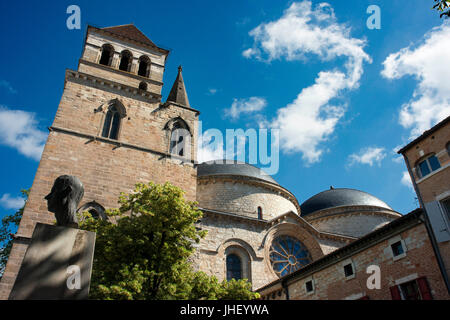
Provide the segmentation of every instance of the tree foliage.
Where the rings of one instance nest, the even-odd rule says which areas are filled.
[[[2,276],[10,253],[12,248],[13,240],[11,233],[15,231],[18,226],[23,215],[25,204],[28,198],[29,193],[29,189],[27,190],[21,190],[22,195],[25,200],[24,206],[15,212],[14,214],[8,215],[2,218],[0,228],[0,279]]]
[[[435,4],[433,7],[433,9],[435,9],[441,12],[440,17],[441,18],[444,16],[448,17],[446,18],[450,17],[450,1],[448,0],[434,0]]]
[[[130,195],[122,194],[119,199],[120,208],[107,211],[108,221],[94,219],[88,213],[84,213],[80,227],[97,233],[90,293],[90,299],[123,299],[132,300],[155,299],[250,299],[257,298],[259,294],[251,292],[251,286],[246,280],[218,282],[217,278],[208,276],[202,272],[194,272],[188,260],[195,250],[195,246],[207,232],[197,229],[195,224],[202,216],[202,212],[196,207],[196,203],[184,200],[184,191],[168,183],[162,185],[151,183],[145,184],[137,184],[134,191]]]

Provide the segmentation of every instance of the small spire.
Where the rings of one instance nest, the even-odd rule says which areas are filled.
[[[184,81],[182,75],[182,68],[181,64],[178,68],[178,74],[167,99],[167,102],[174,102],[174,103],[188,107],[190,107],[187,94],[185,87]]]

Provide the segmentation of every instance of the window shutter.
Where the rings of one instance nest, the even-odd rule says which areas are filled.
[[[450,240],[450,232],[447,227],[443,213],[439,205],[439,201],[432,201],[424,204],[426,210],[433,230],[436,237],[437,242],[444,242]]]
[[[417,279],[417,281],[421,295],[423,300],[433,300],[431,293],[426,277],[421,277]]]
[[[393,300],[401,300],[401,296],[400,291],[398,286],[394,286],[390,287],[390,288],[392,299]]]

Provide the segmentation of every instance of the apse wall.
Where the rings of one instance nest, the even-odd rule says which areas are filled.
[[[288,192],[277,186],[265,186],[265,183],[260,183],[247,179],[229,178],[227,179],[214,177],[206,178],[198,179],[197,190],[197,199],[200,208],[215,210],[223,212],[233,213],[254,218],[258,218],[258,207],[261,207],[262,219],[269,220],[289,211],[292,211],[298,214],[297,204],[293,200],[289,199],[291,197]]]
[[[306,220],[319,231],[355,237],[359,238],[371,232],[400,217],[400,215],[396,212],[374,207],[359,207],[346,207],[336,208],[320,211],[306,217]]]

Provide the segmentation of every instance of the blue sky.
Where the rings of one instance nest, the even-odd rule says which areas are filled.
[[[331,186],[360,189],[377,196],[399,212],[406,213],[416,208],[417,202],[405,172],[405,164],[394,151],[450,113],[450,75],[448,57],[450,53],[449,25],[431,10],[433,0],[411,0],[406,10],[403,1],[358,0],[344,1],[255,1],[90,1],[0,2],[2,43],[0,77],[0,215],[13,212],[20,203],[20,189],[31,187],[39,162],[40,152],[62,95],[65,69],[77,69],[87,24],[102,27],[133,23],[159,46],[171,50],[166,66],[163,93],[164,101],[176,76],[177,65],[183,65],[183,74],[191,106],[201,111],[200,119],[204,129],[256,128],[263,127],[280,129],[280,170],[273,176],[280,184],[295,194],[300,203]],[[69,30],[66,26],[66,8],[74,3],[81,8],[81,30]],[[366,21],[370,15],[365,12],[369,5],[378,5],[381,11],[381,29],[367,29]],[[213,154],[221,150],[206,150]]]

